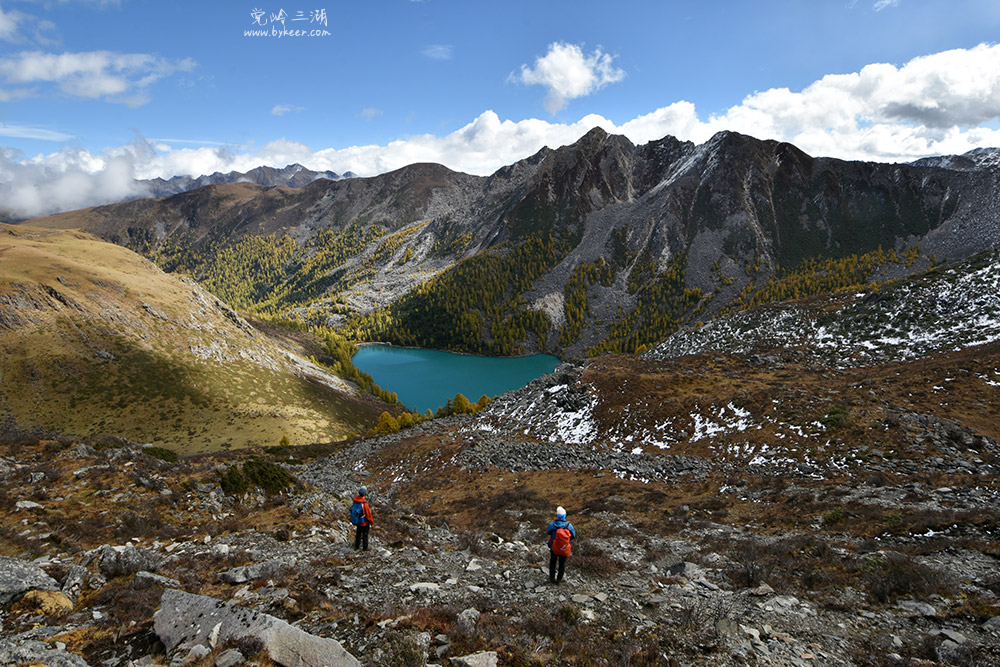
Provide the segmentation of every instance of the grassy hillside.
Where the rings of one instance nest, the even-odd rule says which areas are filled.
[[[287,343],[281,345],[260,333],[225,305],[193,283],[161,272],[154,264],[123,248],[102,242],[86,234],[0,225],[0,377],[0,434],[59,433],[82,437],[120,436],[141,442],[153,442],[186,453],[259,445],[276,445],[286,436],[292,443],[337,440],[367,429],[385,408],[309,361]]]

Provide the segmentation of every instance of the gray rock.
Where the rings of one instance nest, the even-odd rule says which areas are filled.
[[[129,543],[123,546],[116,547],[105,545],[99,548],[96,553],[96,557],[98,568],[104,577],[111,579],[118,577],[131,575],[141,571],[154,571],[158,569],[161,559],[154,553],[144,550],[137,549],[133,544]]]
[[[905,600],[897,603],[897,607],[904,611],[919,615],[930,617],[935,617],[938,615],[934,607],[927,603],[919,601],[909,600]]]
[[[196,644],[190,648],[186,656],[186,662],[191,663],[206,657],[211,653],[211,649],[201,644]]]
[[[409,588],[410,591],[416,593],[437,593],[440,589],[440,585],[432,582],[419,582],[412,584]]]
[[[245,658],[241,652],[236,649],[228,649],[215,658],[214,664],[213,662],[214,667],[235,667],[243,663]]]
[[[450,664],[453,667],[496,667],[498,664],[498,654],[493,650],[488,652],[481,652],[460,657],[450,658]]]
[[[936,630],[931,634],[936,636],[938,635],[942,636],[956,644],[964,644],[967,640],[965,636],[956,631],[948,629],[943,629],[939,630]]]
[[[961,664],[961,660],[963,656],[963,650],[960,644],[946,638],[936,650],[939,659],[946,664]]]
[[[996,616],[983,623],[982,628],[990,630],[995,630],[1000,631],[1000,616]]]
[[[722,590],[719,586],[708,580],[704,576],[700,576],[693,580],[695,581],[693,582],[709,590],[717,592]]]
[[[455,626],[458,631],[464,634],[471,634],[475,632],[480,616],[480,612],[474,608],[468,608],[456,615]]]
[[[223,602],[214,598],[186,593],[178,590],[170,589],[164,591],[159,609],[154,615],[154,631],[166,647],[168,653],[183,645],[205,644],[212,635],[218,643],[250,637],[259,639],[274,661],[287,667],[360,667],[360,662],[348,653],[338,641],[309,634],[277,618]]]
[[[57,648],[45,642],[32,640],[17,642],[0,640],[0,665],[44,664],[49,667],[89,667],[88,663],[79,656]]]
[[[717,620],[715,626],[717,632],[721,635],[735,635],[740,628],[740,625],[734,620],[724,617]]]
[[[8,604],[18,599],[30,590],[36,589],[58,591],[60,587],[58,583],[37,566],[22,560],[10,557],[0,556],[0,604]]]
[[[23,500],[15,503],[15,508],[24,510],[39,509],[43,509],[43,505],[33,501]]]
[[[225,583],[238,584],[258,579],[280,577],[295,566],[296,558],[281,558],[260,563],[233,568],[218,575],[219,579]]]
[[[79,595],[82,591],[88,577],[88,572],[86,568],[75,564],[71,569],[64,581],[62,587],[62,593],[75,602]]]
[[[704,576],[705,571],[702,567],[690,562],[682,562],[667,567],[667,574],[671,576],[682,576],[689,579],[693,579]]]
[[[136,574],[134,583],[149,586],[160,586],[166,588],[179,588],[181,584],[178,580],[149,572],[141,571]]]

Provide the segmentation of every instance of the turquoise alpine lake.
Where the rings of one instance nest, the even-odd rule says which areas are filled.
[[[561,362],[556,356],[541,354],[517,357],[486,357],[415,348],[402,348],[385,345],[367,345],[359,348],[351,360],[358,369],[371,375],[376,384],[388,391],[396,393],[400,402],[409,409],[423,412],[430,408],[433,412],[460,393],[474,403],[483,395],[492,397],[523,386],[533,380],[554,370]]]

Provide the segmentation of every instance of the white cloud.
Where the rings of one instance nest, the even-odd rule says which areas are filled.
[[[68,150],[18,161],[9,155],[0,161],[0,202],[26,216],[135,196],[121,177],[130,171],[138,178],[248,170],[263,164],[278,167],[297,162],[315,170],[350,171],[366,177],[417,162],[439,162],[455,170],[482,175],[530,155],[547,145],[553,148],[573,142],[596,125],[640,144],[669,135],[701,144],[721,129],[737,131],[763,139],[787,141],[816,156],[896,162],[932,155],[963,153],[977,147],[1000,146],[1000,131],[983,125],[1000,119],[1000,46],[981,45],[972,49],[947,51],[915,59],[900,67],[874,63],[855,73],[828,75],[799,91],[780,88],[753,93],[722,114],[700,117],[693,102],[679,101],[619,124],[594,113],[572,123],[555,123],[539,119],[503,120],[493,111],[485,111],[464,127],[443,136],[425,134],[410,136],[386,144],[316,149],[284,138],[255,149],[160,138],[151,142],[141,139],[97,156],[81,150]],[[46,177],[67,185],[67,193],[49,186]],[[174,148],[185,143],[202,143],[199,147]],[[100,180],[115,165],[114,176]],[[93,190],[75,187],[87,182]]]
[[[3,209],[21,217],[30,217],[91,206],[146,195],[146,190],[135,180],[131,159],[123,156],[104,156],[98,159],[84,151],[60,153],[57,161],[34,160],[16,161],[9,155],[0,153],[0,191]]]
[[[445,45],[437,44],[428,46],[420,52],[426,57],[435,60],[448,60],[452,58],[453,47],[450,45]]]
[[[892,7],[896,7],[900,4],[900,0],[877,0],[873,7],[876,12],[881,11],[884,9]]]
[[[290,112],[300,112],[304,110],[304,107],[297,106],[291,105],[276,105],[270,111],[271,115],[282,116]]]
[[[579,45],[556,42],[550,45],[546,55],[538,58],[533,68],[522,64],[519,75],[512,74],[510,79],[528,85],[543,85],[549,89],[543,105],[550,113],[554,114],[563,108],[569,100],[588,95],[611,83],[619,81],[625,76],[625,72],[612,65],[613,57],[597,48],[591,56],[586,56]]]
[[[360,116],[366,120],[371,121],[375,119],[384,115],[384,111],[380,109],[373,107],[366,107],[360,112]]]
[[[147,54],[129,54],[101,51],[58,54],[30,51],[0,59],[0,77],[7,86],[18,86],[6,92],[11,95],[31,96],[40,95],[50,86],[54,86],[62,93],[69,96],[105,100],[139,107],[148,101],[147,88],[159,79],[178,71],[189,71],[196,66],[192,59],[173,61]]]
[[[19,125],[0,124],[0,136],[24,139],[31,139],[62,142],[72,139],[72,135],[48,129]]]
[[[13,10],[5,12],[0,7],[0,40],[9,41],[14,41],[18,36],[18,25],[23,19],[24,15],[20,12]]]

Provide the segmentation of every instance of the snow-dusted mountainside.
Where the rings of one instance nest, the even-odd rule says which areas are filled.
[[[569,447],[583,452],[624,479],[667,479],[680,467],[690,469],[692,456],[750,466],[764,474],[788,474],[805,469],[819,475],[814,462],[818,451],[839,471],[858,475],[869,468],[862,443],[885,452],[913,423],[937,430],[947,459],[961,454],[947,449],[957,443],[978,443],[973,449],[1000,454],[993,425],[984,415],[993,410],[1000,374],[1000,249],[993,249],[966,261],[870,291],[853,291],[756,308],[674,335],[640,357],[605,356],[577,365],[567,364],[520,390],[497,398],[464,429],[468,439],[500,439],[506,443],[507,465],[537,465],[537,461],[560,461],[559,451]],[[520,451],[531,442],[530,455]]]
[[[995,169],[1000,167],[1000,148],[978,148],[961,155],[935,156],[913,161],[912,165],[922,167],[933,167],[963,171],[968,171],[986,169]]]
[[[995,249],[950,267],[940,267],[920,276],[869,291],[854,291],[797,302],[774,304],[713,321],[700,327],[680,331],[643,355],[650,359],[662,359],[690,354],[707,353],[749,354],[779,349],[794,349],[814,360],[841,366],[855,366],[919,358],[933,353],[981,345],[1000,340],[1000,249]]]

